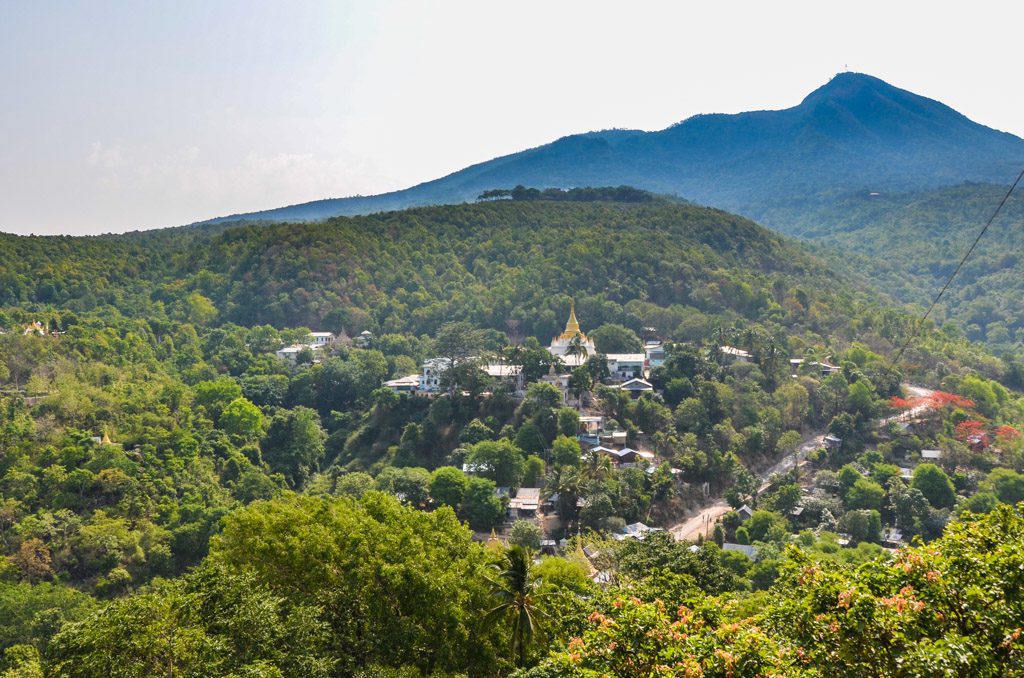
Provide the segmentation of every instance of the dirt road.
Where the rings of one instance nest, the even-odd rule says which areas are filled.
[[[708,499],[704,506],[694,515],[679,523],[672,526],[667,530],[679,541],[687,540],[692,541],[697,539],[698,535],[702,534],[706,537],[710,536],[716,522],[722,515],[731,510],[731,506],[721,497],[714,497]],[[783,459],[759,474],[759,492],[767,489],[773,476],[786,473],[792,469],[795,461],[794,455],[786,455]],[[800,446],[797,456],[800,464],[804,463],[807,453],[821,446],[824,434],[819,432],[815,432],[805,437]]]
[[[667,529],[677,541],[696,540],[699,534],[709,537],[717,520],[732,508],[721,496],[708,498],[700,510],[691,517],[673,525]],[[759,493],[769,488],[772,476],[786,473],[792,469],[795,461],[803,465],[807,453],[823,445],[824,432],[815,432],[805,437],[801,443],[796,461],[793,455],[788,455],[770,468],[759,474],[760,481]],[[913,419],[929,408],[925,405],[920,405],[898,415],[882,419],[882,424],[891,421]],[[924,398],[935,392],[927,388],[905,384],[904,386],[909,396],[915,398]]]

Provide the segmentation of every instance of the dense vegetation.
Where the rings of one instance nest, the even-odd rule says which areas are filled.
[[[714,210],[664,202],[504,200],[302,225],[183,230],[86,239],[3,237],[0,363],[0,667],[11,675],[460,675],[561,675],[575,671],[645,673],[645,666],[596,649],[595,643],[647,643],[621,634],[648,627],[660,641],[629,656],[670,666],[684,651],[707,670],[817,672],[842,654],[859,675],[876,675],[910,659],[948,661],[985,675],[1018,662],[1014,598],[1001,592],[1017,552],[1007,547],[982,564],[983,584],[967,593],[990,617],[957,619],[957,631],[912,620],[839,617],[837,609],[904,608],[934,598],[944,620],[954,597],[912,595],[878,544],[889,526],[934,545],[898,558],[924,558],[959,593],[955,559],[973,557],[997,539],[1019,544],[1021,517],[997,506],[1024,500],[1024,403],[1011,387],[1021,372],[1016,361],[995,358],[950,329],[928,327],[900,366],[888,365],[914,320],[799,247],[745,220]],[[651,467],[612,466],[607,457],[580,454],[578,413],[544,377],[554,362],[542,343],[561,329],[571,297],[599,352],[571,374],[573,398],[658,459]],[[696,548],[654,532],[645,541],[612,539],[630,522],[667,526],[704,500],[707,491],[754,510],[749,520],[728,512],[710,540]],[[634,351],[652,334],[668,341],[668,360],[649,377],[660,393],[636,398],[602,384],[602,353]],[[499,488],[541,487],[559,519],[546,535],[527,520],[509,525]],[[392,393],[381,382],[413,373],[431,356],[460,357],[435,399]],[[828,432],[844,439],[841,448],[815,451],[801,471],[762,481],[758,473],[794,453],[806,437]],[[291,363],[273,355],[279,347],[304,340],[310,327],[354,335]],[[942,388],[907,431],[884,419],[922,406],[900,389],[904,375]],[[479,355],[523,365],[524,395],[475,368]],[[856,631],[904,638],[885,656],[857,657]],[[532,559],[542,537],[568,538],[562,557]],[[916,463],[927,446],[944,454],[901,480],[900,463]],[[735,362],[716,348],[725,343],[750,351],[750,362]],[[472,540],[502,528],[514,549]],[[994,515],[970,532],[951,524],[991,511]],[[693,646],[675,644],[679,624],[695,626]],[[864,592],[856,601],[828,600],[839,586]],[[757,549],[756,559],[718,547],[729,541]],[[792,377],[789,357],[808,359]],[[848,638],[838,648],[822,629]],[[827,377],[813,361],[838,365]]]
[[[503,674],[522,664],[540,663],[516,676],[833,675],[838,665],[849,676],[1010,676],[1024,670],[1024,644],[1020,636],[1024,519],[1019,509],[1004,507],[979,520],[954,525],[944,537],[926,547],[903,549],[893,558],[838,559],[835,550],[815,548],[813,536],[785,551],[778,582],[766,592],[745,593],[732,571],[733,561],[711,543],[695,550],[667,539],[607,543],[603,549],[604,566],[616,582],[600,587],[588,578],[589,563],[580,552],[531,564],[518,546],[506,551],[473,543],[448,508],[424,514],[374,492],[359,501],[288,496],[231,513],[206,562],[182,578],[157,583],[64,625],[45,645],[13,645],[6,654],[9,676],[40,675],[40,667],[60,676],[283,675],[434,676]]]
[[[913,319],[894,310],[885,297],[848,276],[837,276],[831,265],[746,220],[715,210],[675,204],[567,203],[501,201],[484,204],[430,208],[304,225],[248,226],[225,231],[197,229],[77,239],[3,236],[0,303],[22,310],[2,325],[31,320],[31,312],[57,307],[70,323],[79,312],[146,318],[163,342],[170,322],[214,327],[229,321],[244,326],[309,327],[381,334],[433,334],[442,323],[460,319],[510,335],[515,341],[531,335],[543,341],[560,331],[570,295],[592,329],[607,323],[622,324],[641,335],[647,326],[666,339],[704,341],[717,328],[758,323],[770,334],[790,336],[798,355],[804,347],[856,339],[883,353],[905,335]],[[907,362],[931,369],[951,357],[994,375],[1003,369],[949,331],[925,338],[926,353],[913,353]]]
[[[926,305],[935,296],[1006,193],[1006,187],[983,184],[965,184],[959,186],[907,194],[870,194],[866,191],[838,198],[827,206],[806,210],[782,209],[773,218],[773,223],[794,234],[839,252],[850,268],[868,271],[878,286],[904,302]],[[1019,302],[1024,271],[1021,256],[1021,224],[1024,219],[1024,200],[1018,192],[1009,200],[936,310],[936,320],[962,330],[969,339],[984,341],[996,352],[1018,352],[1024,340],[1024,309]]]

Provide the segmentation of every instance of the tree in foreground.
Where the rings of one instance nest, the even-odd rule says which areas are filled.
[[[737,601],[720,598],[697,599],[676,607],[639,595],[619,599],[590,613],[588,627],[534,669],[516,674],[521,678],[624,676],[730,676],[737,678],[768,675],[873,677],[878,676],[997,676],[1024,675],[1024,598],[1020,595],[1024,558],[1024,506],[1000,506],[983,518],[950,524],[944,536],[924,547],[900,549],[892,558],[874,559],[859,566],[824,560],[790,545],[775,585],[755,608],[737,609]],[[657,572],[646,559],[642,572]]]
[[[541,613],[538,606],[539,600],[547,594],[538,591],[541,582],[533,571],[532,559],[529,551],[521,546],[513,546],[506,552],[505,564],[495,565],[498,575],[496,579],[491,579],[491,594],[499,603],[488,612],[484,619],[484,624],[501,619],[508,619],[511,624],[511,651],[518,666],[523,666],[525,662],[527,646],[531,643],[538,628],[537,620]]]
[[[526,520],[517,520],[512,526],[510,534],[510,542],[515,545],[534,551],[539,550],[543,536],[543,531],[536,523]]]

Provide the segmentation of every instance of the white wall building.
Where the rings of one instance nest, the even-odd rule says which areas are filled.
[[[597,352],[593,341],[582,332],[576,317],[573,303],[570,310],[570,316],[567,322],[565,330],[559,335],[553,338],[548,349],[550,353],[561,358],[568,367],[576,367],[586,362],[588,358]],[[570,355],[566,353],[577,336],[581,344],[586,351],[586,355]]]
[[[294,344],[280,349],[274,354],[280,359],[287,360],[293,364],[297,362],[298,355],[306,346],[302,344]]]
[[[312,332],[308,335],[309,339],[309,345],[312,347],[321,347],[326,346],[334,342],[336,338],[334,334],[330,332]]]
[[[625,381],[636,378],[642,378],[644,375],[644,366],[646,358],[645,353],[637,353],[635,354],[607,354],[607,363],[609,372],[612,379],[621,380]]]

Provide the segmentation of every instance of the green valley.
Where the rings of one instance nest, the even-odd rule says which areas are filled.
[[[853,676],[898,673],[904,664],[993,676],[1021,669],[1016,576],[1024,494],[1024,413],[1018,361],[993,355],[952,327],[928,325],[897,366],[890,365],[916,318],[858,271],[735,215],[619,188],[577,193],[579,200],[498,200],[293,224],[224,225],[86,238],[2,236],[0,305],[0,638],[3,676],[296,675],[406,676],[577,675],[822,675],[841,661]],[[677,527],[721,505],[691,542]],[[866,636],[886,645],[884,654],[864,651]]]

